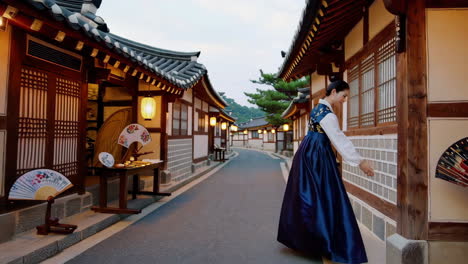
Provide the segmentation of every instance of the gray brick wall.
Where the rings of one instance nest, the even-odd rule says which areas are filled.
[[[345,163],[343,165],[343,179],[348,182],[368,191],[381,198],[396,205],[397,189],[397,134],[392,135],[374,136],[361,136],[349,137],[360,154],[366,159],[370,160],[373,165],[375,172],[375,177],[367,177],[358,167],[353,167]]]
[[[176,182],[183,180],[187,178],[191,175],[192,155],[192,138],[188,139],[177,139],[168,141],[168,158],[167,169],[171,172],[172,180]]]

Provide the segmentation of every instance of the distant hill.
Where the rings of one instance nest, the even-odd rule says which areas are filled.
[[[255,118],[265,116],[265,113],[259,109],[255,107],[251,107],[243,106],[235,102],[234,99],[229,98],[224,95],[226,94],[222,92],[220,93],[219,93],[224,100],[228,103],[228,108],[227,106],[224,110],[233,117],[236,118],[236,122],[237,124],[249,121],[251,118]]]

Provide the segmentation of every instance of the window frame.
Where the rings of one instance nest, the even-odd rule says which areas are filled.
[[[393,22],[389,24],[370,41],[356,54],[349,59],[346,63],[347,79],[351,89],[347,105],[347,130],[349,131],[362,129],[392,126],[397,123],[396,116],[396,100],[397,79],[396,68],[396,58],[397,54],[395,50],[395,26]],[[393,106],[380,110],[379,109],[380,103],[379,98],[382,87],[392,81],[394,82],[393,90],[390,90],[393,96],[394,102]],[[380,66],[393,57],[393,77],[381,83],[379,78],[386,75],[380,75]],[[373,92],[372,111],[366,111],[369,113],[364,113],[363,95]],[[365,77],[371,77],[372,82],[365,83],[369,89],[364,90],[364,74],[369,73],[372,69],[374,73]],[[357,112],[357,116],[350,116],[356,109],[353,100],[357,101]],[[353,93],[353,87],[357,79],[357,94]],[[379,110],[381,112],[388,111],[388,113],[379,114]],[[393,121],[384,121],[389,119],[393,119]]]
[[[189,132],[188,123],[188,105],[185,103],[181,101],[177,101],[172,104],[172,136],[188,136],[188,130]],[[185,122],[186,126],[185,130],[182,129],[182,124]],[[186,114],[184,120],[182,115],[185,111]],[[177,107],[179,107],[178,111],[177,115],[175,111]],[[176,128],[176,124],[177,122],[178,126]]]

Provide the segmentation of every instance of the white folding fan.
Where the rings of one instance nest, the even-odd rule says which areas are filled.
[[[72,187],[73,185],[65,176],[55,171],[47,169],[35,169],[37,170],[30,171],[24,174],[16,180],[11,189],[9,195],[9,199],[14,200],[47,200],[49,196],[55,197],[59,194]]]

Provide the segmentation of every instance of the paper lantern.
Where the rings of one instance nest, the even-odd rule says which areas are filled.
[[[274,130],[273,128],[271,131],[272,134],[275,134],[276,132],[275,128]]]
[[[248,134],[248,131],[246,130],[243,131],[244,134]]]
[[[226,122],[222,122],[221,124],[221,128],[222,130],[226,130],[227,128],[227,123]]]
[[[145,120],[150,121],[155,116],[156,110],[156,102],[153,97],[151,97],[147,96],[149,97],[144,97],[141,102],[141,114],[144,119]]]
[[[216,117],[211,117],[210,120],[210,126],[216,126],[217,121],[216,123]]]
[[[284,124],[283,127],[284,132],[285,131],[289,131],[289,124]]]
[[[261,128],[260,130],[259,128],[258,133],[261,134],[262,132]]]

